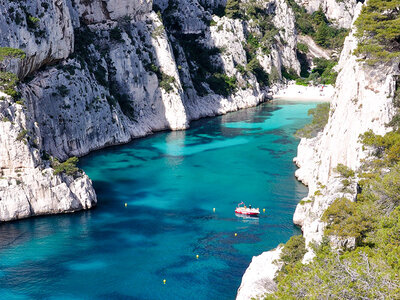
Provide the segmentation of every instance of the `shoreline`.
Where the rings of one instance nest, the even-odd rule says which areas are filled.
[[[331,102],[334,92],[335,88],[331,85],[305,86],[297,85],[293,80],[286,85],[282,86],[273,86],[271,90],[272,92],[272,100],[288,100],[302,102],[318,101],[319,102]]]
[[[252,260],[242,277],[241,283],[237,291],[236,300],[244,300],[252,298],[259,298],[266,294],[274,292],[276,288],[274,280],[275,275],[279,268],[278,264],[276,262],[280,255],[282,248],[280,244],[276,248],[263,252],[259,255],[253,256]],[[296,102],[331,102],[335,91],[335,88],[331,85],[324,85],[323,90],[321,86],[304,86],[296,85],[294,81],[290,81],[288,85],[272,87],[272,101],[284,100]]]

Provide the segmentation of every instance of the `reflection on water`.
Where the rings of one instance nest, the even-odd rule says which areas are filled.
[[[308,121],[307,111],[316,104],[302,104],[282,103],[264,105],[214,118],[194,122],[188,131],[164,132],[134,141],[127,145],[108,148],[89,155],[81,160],[81,166],[92,178],[98,197],[98,207],[91,211],[63,215],[42,217],[0,225],[0,299],[41,298],[97,299],[234,299],[241,277],[253,256],[284,242],[299,231],[291,222],[296,203],[306,194],[306,188],[295,180],[292,159],[296,152],[297,141],[292,134]],[[255,207],[264,208],[268,214],[261,213],[257,218],[234,214],[235,206],[242,201],[250,203]]]
[[[240,220],[241,218],[243,223],[254,224],[259,224],[259,216],[251,216],[235,213],[235,214]]]

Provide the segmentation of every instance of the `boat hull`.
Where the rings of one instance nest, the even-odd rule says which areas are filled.
[[[235,213],[249,216],[258,216],[259,214],[259,212],[250,212],[241,210],[237,210],[236,208]]]

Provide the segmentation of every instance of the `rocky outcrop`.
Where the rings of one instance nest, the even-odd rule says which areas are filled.
[[[16,1],[0,0],[0,47],[9,47],[21,49],[27,54],[25,60],[11,60],[8,64],[7,69],[22,78],[43,66],[66,58],[74,51],[74,39],[72,21],[69,8],[66,0],[37,0],[29,1],[29,5],[20,1]]]
[[[383,134],[391,129],[384,125],[389,122],[395,113],[392,102],[396,86],[396,76],[398,72],[398,65],[388,64],[372,68],[361,62],[352,54],[357,45],[357,41],[353,34],[355,30],[346,38],[338,66],[339,73],[336,83],[335,94],[333,95],[329,120],[323,131],[319,133],[317,137],[310,139],[302,139],[298,147],[297,157],[293,160],[299,167],[295,174],[298,179],[309,187],[309,193],[297,206],[293,219],[294,223],[301,227],[307,246],[311,242],[321,242],[325,225],[321,220],[323,213],[336,198],[343,197],[354,200],[357,192],[355,180],[348,188],[344,189],[339,175],[334,171],[338,164],[343,164],[353,169],[357,169],[367,154],[359,142],[359,135],[370,129],[377,134]],[[247,275],[242,280],[242,284],[238,295],[243,299],[249,299],[259,295],[257,284],[258,278],[251,279],[252,276]],[[354,240],[343,240],[332,237],[331,242],[339,246],[354,247]],[[276,272],[276,265],[266,260],[262,268]],[[303,262],[308,262],[313,256],[313,252],[309,251],[303,258]],[[268,284],[263,291],[269,293],[273,292],[276,286]],[[262,254],[265,258],[276,254],[275,249]],[[355,12],[355,20],[361,8],[360,4]],[[249,268],[245,274],[254,272]],[[267,275],[272,279],[276,273]],[[256,291],[253,295],[252,290]],[[246,297],[242,297],[243,293]]]
[[[27,119],[22,104],[11,104],[9,97],[0,92],[0,97],[5,97],[0,103],[0,221],[6,221],[24,218],[35,215],[69,212],[90,208],[96,204],[96,196],[90,180],[84,173],[76,177],[68,176],[63,174],[55,175],[49,161],[44,161],[36,143],[36,137],[40,134],[37,127]]]
[[[280,256],[282,250],[281,246],[273,250],[265,252],[258,256],[253,257],[252,261],[242,278],[242,281],[237,294],[236,300],[262,299],[264,294],[274,292],[276,288],[276,282],[275,284],[274,279],[276,272],[280,269],[280,265],[277,262]]]
[[[34,1],[26,8],[19,2],[2,2],[0,31],[2,38],[0,46],[23,49],[27,56],[23,59],[10,59],[2,70],[17,73],[20,79],[30,76],[18,86],[22,96],[17,105],[11,98],[3,102],[2,118],[12,120],[3,122],[2,144],[23,133],[26,140],[21,140],[3,147],[5,158],[18,152],[24,159],[15,167],[10,160],[2,159],[0,165],[4,174],[0,189],[0,220],[10,220],[41,214],[65,212],[89,208],[97,201],[90,181],[84,173],[76,178],[64,175],[54,175],[50,162],[42,157],[49,155],[62,161],[71,156],[80,156],[103,147],[127,142],[133,138],[143,136],[162,129],[178,130],[187,128],[190,120],[224,113],[256,105],[265,100],[265,92],[260,87],[254,75],[249,73],[245,76],[238,71],[237,64],[245,66],[248,62],[243,46],[246,30],[241,21],[224,17],[217,20],[219,27],[210,27],[211,10],[219,6],[220,2],[206,3],[179,1],[158,4],[169,12],[162,18],[152,10],[152,1],[108,1],[59,0],[55,1]],[[221,73],[236,79],[237,88],[228,95],[215,92],[207,82],[195,79],[188,69],[200,67],[186,55],[188,50],[171,32],[181,35],[197,34],[196,42],[210,52],[211,62],[220,68]],[[170,23],[167,35],[165,16],[174,17],[174,11],[178,12],[182,26],[174,31]],[[23,123],[18,127],[10,111],[15,111]],[[229,49],[212,55],[214,49]],[[201,95],[195,87],[200,85],[204,91]]]
[[[276,0],[275,3],[275,14],[273,20],[274,25],[279,29],[279,39],[285,42],[281,43],[277,43],[278,47],[277,51],[281,53],[277,56],[281,59],[280,65],[285,67],[288,69],[292,69],[298,74],[300,74],[300,64],[298,60],[296,52],[297,42],[297,32],[295,26],[295,19],[293,11],[285,0]]]
[[[300,35],[298,37],[298,42],[306,44],[308,46],[308,50],[307,57],[309,60],[309,64],[312,65],[312,59],[314,58],[318,58],[331,59],[332,53],[333,55],[332,51],[323,48],[315,43],[315,42],[310,36]]]
[[[361,62],[352,54],[357,45],[357,41],[351,33],[346,39],[338,67],[340,71],[336,83],[336,92],[332,100],[330,116],[328,123],[323,131],[316,137],[312,139],[302,139],[298,148],[298,154],[295,161],[299,168],[296,172],[297,178],[309,187],[309,195],[297,207],[293,218],[295,223],[301,226],[307,243],[314,241],[319,242],[322,238],[324,226],[320,219],[327,207],[338,197],[346,197],[353,200],[357,191],[354,183],[349,191],[344,191],[339,176],[334,170],[338,164],[343,164],[353,169],[357,169],[360,165],[362,159],[366,157],[366,153],[359,142],[359,135],[370,129],[377,134],[383,134],[389,130],[385,125],[390,121],[395,112],[392,101],[394,94],[396,82],[395,76],[397,71],[397,65],[388,65],[372,68]]]
[[[297,31],[295,27],[295,17],[293,11],[286,0],[274,0],[272,1],[261,3],[265,8],[273,17],[273,24],[279,31],[275,41],[271,48],[271,54],[266,55],[259,50],[257,57],[265,70],[270,74],[275,69],[279,74],[279,78],[282,79],[281,70],[283,67],[289,70],[293,70],[295,73],[300,74],[300,64],[298,59],[296,50],[297,48]]]
[[[103,147],[127,142],[133,138],[143,136],[162,129],[180,130],[188,127],[190,121],[206,116],[212,116],[256,105],[265,100],[268,89],[268,77],[261,83],[259,78],[245,68],[252,58],[245,50],[250,30],[256,34],[261,33],[261,26],[254,20],[245,21],[216,16],[215,12],[226,2],[220,1],[176,0],[172,1],[124,0],[54,0],[32,1],[25,7],[21,1],[0,1],[0,46],[23,49],[26,55],[24,59],[10,59],[0,69],[15,73],[23,81],[19,86],[25,108],[21,113],[21,119],[26,119],[26,130],[35,134],[34,143],[18,149],[27,155],[24,164],[28,162],[32,153],[47,154],[63,161],[71,156],[80,156]],[[268,49],[258,48],[256,55],[264,71],[281,75],[281,66],[299,73],[300,67],[296,53],[297,39],[293,11],[285,0],[273,0],[266,3],[259,1],[250,5],[257,5],[268,18],[274,35]],[[79,209],[72,201],[73,195],[82,194],[80,207],[87,208],[96,201],[88,179],[83,184],[86,194],[72,186],[81,179],[60,175],[55,176],[51,186],[40,183],[42,179],[38,174],[36,183],[27,177],[22,177],[23,186],[37,186],[38,192],[30,192],[24,188],[26,198],[31,199],[30,193],[51,193],[41,200],[59,204],[59,208],[49,207],[47,213]],[[65,201],[70,201],[70,205],[64,205],[60,195],[51,194],[52,187],[65,184],[71,192]],[[31,170],[51,169],[47,160],[35,158]],[[31,204],[31,215],[46,213],[46,209],[37,209]],[[2,209],[12,216],[13,206],[9,202]],[[4,127],[4,137],[14,134],[12,127]],[[12,189],[9,185],[2,185],[1,192],[5,195]],[[0,166],[4,170],[13,169],[5,159]],[[7,100],[8,106],[18,108],[20,104]],[[30,214],[18,214],[14,218],[19,218]],[[209,60],[204,64],[204,54]]]
[[[305,7],[308,12],[311,13],[320,9],[321,9],[330,20],[334,22],[340,27],[346,28],[350,28],[352,23],[353,18],[355,13],[356,6],[358,2],[355,0],[347,0],[343,1],[331,0],[295,0],[299,5]]]
[[[139,18],[144,15],[151,12],[153,2],[150,0],[90,0],[72,0],[73,5],[76,9],[78,14],[86,24],[99,23],[107,20],[111,20],[115,21],[121,18],[135,19]]]

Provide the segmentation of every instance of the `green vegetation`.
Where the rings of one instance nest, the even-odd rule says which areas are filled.
[[[26,139],[28,131],[26,129],[22,129],[24,130],[21,130],[17,136],[16,140],[19,141],[25,141],[26,143]]]
[[[176,17],[177,11],[177,6],[173,1],[169,1],[167,8],[162,11],[162,17],[164,25],[168,34],[173,35],[177,42],[173,48],[175,57],[185,56],[194,88],[199,96],[203,96],[207,94],[211,91],[226,97],[233,93],[239,88],[246,89],[246,84],[234,77],[226,74],[222,64],[221,55],[226,49],[221,49],[214,47],[208,48],[204,42],[204,35],[200,34],[182,34],[181,25]],[[227,0],[226,7],[218,6],[213,8],[205,7],[211,12],[219,16],[225,15],[230,18],[239,18],[246,21],[252,19],[252,27],[249,26],[246,35],[246,40],[243,44],[246,54],[247,64],[244,65],[234,62],[236,68],[242,77],[246,77],[253,73],[261,87],[269,85],[269,75],[264,71],[256,57],[258,52],[269,54],[271,51],[271,46],[276,42],[275,37],[280,32],[273,24],[273,15],[267,14],[262,4],[252,0],[245,2],[237,0]],[[215,22],[208,18],[203,21],[210,26],[216,26]],[[275,69],[274,80],[279,80],[279,73]],[[217,31],[224,30],[223,26],[219,24]],[[183,76],[182,71],[179,76]],[[185,85],[184,89],[189,88]]]
[[[358,194],[355,202],[343,197],[337,198],[323,214],[322,219],[327,224],[324,234],[324,239],[320,246],[311,245],[314,249],[316,256],[310,263],[306,264],[299,262],[299,252],[293,251],[292,257],[288,250],[281,257],[281,262],[291,261],[290,266],[285,266],[285,270],[280,272],[276,278],[278,286],[276,293],[267,296],[265,299],[400,299],[400,132],[398,127],[383,135],[376,135],[370,130],[359,136],[365,150],[369,150],[369,157],[363,160],[360,168],[356,171],[340,164],[336,167],[335,172],[345,181],[354,181],[358,178]],[[340,251],[332,249],[329,241],[332,236],[341,239],[342,245]],[[395,104],[398,99],[394,98]]]
[[[179,39],[180,44],[184,50],[185,54],[190,62],[189,65],[189,69],[194,87],[199,96],[205,96],[208,92],[203,84],[207,83],[210,89],[215,93],[226,97],[235,92],[237,88],[236,83],[236,78],[227,76],[224,72],[222,66],[219,62],[219,56],[223,50],[215,47],[211,48],[206,48],[203,44],[199,42],[200,36],[195,34],[188,34],[184,35],[178,35],[175,37]]]
[[[207,79],[207,82],[212,90],[216,93],[220,95],[222,95],[226,97],[232,94],[237,88],[236,81],[238,80],[234,77],[230,77],[225,74],[217,73],[215,73]]]
[[[156,27],[153,31],[151,35],[154,39],[155,39],[160,36],[161,36],[164,31],[165,30],[163,25],[159,25],[161,26]]]
[[[253,0],[247,2],[242,4],[241,8],[242,14],[242,18],[245,20],[251,20],[255,27],[249,27],[248,29],[250,30],[247,36],[246,43],[244,46],[246,53],[248,61],[252,60],[255,56],[259,48],[263,54],[267,55],[271,53],[271,46],[279,41],[276,38],[279,33],[279,31],[275,26],[273,22],[273,15],[266,14],[264,8],[260,4]]]
[[[246,68],[246,70],[254,74],[255,75],[257,80],[261,87],[268,86],[269,84],[269,77],[268,73],[266,73],[260,64],[257,58],[254,57],[247,65]]]
[[[294,74],[288,74],[285,69],[282,73],[284,77],[290,80],[296,80],[296,84],[307,86],[310,84],[318,85],[316,84],[335,84],[338,73],[333,69],[337,64],[337,62],[333,60],[329,60],[322,58],[313,58],[314,67],[309,74],[308,71],[308,65],[304,70],[302,65],[301,77],[300,78]]]
[[[61,163],[56,159],[55,158],[52,162],[52,166],[54,169],[54,175],[57,175],[61,173],[64,173],[70,176],[76,176],[80,173],[80,169],[76,166],[78,162],[79,161],[77,157],[72,157],[68,159],[65,162]]]
[[[20,49],[7,47],[0,47],[0,62],[6,59],[13,59],[11,58],[23,59],[27,56],[26,55],[24,51]]]
[[[341,191],[345,193],[347,192],[351,193],[352,191],[350,188],[350,187],[354,182],[355,173],[353,170],[342,164],[338,164],[336,168],[333,170],[336,172],[344,179],[341,180],[342,186],[342,187]]]
[[[280,279],[284,278],[297,263],[301,261],[305,253],[307,252],[305,246],[305,239],[301,234],[296,236],[292,236],[286,244],[284,244],[280,257],[279,262],[282,263],[282,267],[277,275]]]
[[[121,29],[117,27],[115,27],[110,30],[110,39],[111,39],[118,42],[123,42],[122,33]]]
[[[282,65],[281,72],[282,76],[285,78],[289,80],[295,80],[299,78],[299,77],[293,69],[287,69],[283,66]]]
[[[298,130],[295,135],[300,138],[304,137],[308,138],[315,137],[318,133],[319,132],[323,130],[329,119],[330,103],[321,103],[316,106],[316,108],[308,110],[308,115],[312,115],[312,120],[310,124],[308,124],[304,127],[303,128]]]
[[[274,66],[272,66],[271,69],[269,76],[269,79],[270,83],[275,83],[279,81],[280,79],[280,75],[277,68]]]
[[[164,89],[167,92],[169,92],[173,90],[173,85],[171,85],[175,82],[175,78],[172,76],[170,76],[162,72],[161,73],[161,79],[159,83],[160,87]]]
[[[325,212],[321,220],[327,223],[327,226],[325,230],[325,235],[332,235],[344,238],[348,238],[352,237],[356,238],[357,243],[359,244],[366,238],[366,234],[373,226],[374,221],[368,214],[371,210],[364,211],[359,208],[359,204],[351,201],[346,198],[337,198]]]
[[[337,76],[337,72],[333,69],[337,64],[337,62],[333,60],[329,60],[322,58],[314,58],[312,63],[316,64],[311,73],[311,78],[313,73],[314,74],[318,74],[318,76],[316,80],[315,79],[316,83],[323,84],[334,84],[336,81]]]
[[[12,98],[17,99],[20,97],[20,92],[16,91],[16,87],[18,83],[18,77],[14,74],[10,72],[0,72],[0,90],[12,97]]]
[[[16,87],[19,81],[18,77],[14,74],[10,72],[4,71],[0,71],[0,90],[9,95],[16,100],[20,97],[20,93],[16,91]],[[14,48],[6,47],[0,47],[0,65],[1,69],[7,69],[7,59],[23,59],[27,56],[23,50]]]
[[[34,29],[35,28],[36,28],[40,20],[39,18],[35,17],[32,16],[28,14],[27,17],[27,22],[28,28]]]
[[[355,172],[350,168],[342,164],[338,164],[334,171],[340,174],[340,176],[348,179],[350,178],[354,178],[355,174]]]
[[[242,76],[248,75],[247,74],[247,72],[244,66],[240,64],[238,64],[237,63],[236,68]]]
[[[80,28],[74,30],[75,39],[75,50],[72,57],[76,58],[82,67],[82,68],[86,67],[99,83],[110,90],[110,96],[106,96],[107,102],[110,104],[111,111],[118,103],[124,115],[126,115],[130,120],[135,120],[135,112],[129,95],[125,93],[114,79],[116,72],[115,68],[105,49],[105,45],[101,45],[97,42],[99,38],[96,34],[96,32],[92,32],[89,27],[82,24]],[[114,27],[110,32],[110,39],[114,40],[118,42],[122,42],[122,30],[118,27]],[[74,75],[76,67],[65,65],[61,68],[70,75]],[[57,89],[60,95],[65,96],[69,93],[68,89],[61,86],[61,87]],[[96,49],[99,49],[103,56],[101,57],[92,52],[91,44],[95,45]],[[105,60],[106,66],[103,65]]]
[[[152,72],[155,73],[158,79],[160,88],[162,88],[167,92],[169,92],[173,90],[173,83],[175,82],[175,78],[172,76],[170,76],[161,71],[155,64],[147,64],[146,66],[145,64],[145,68],[148,72]]]
[[[239,0],[227,0],[227,1],[225,9],[225,14],[228,18],[232,18],[236,19],[241,17],[240,7],[239,4]]]
[[[300,52],[304,53],[308,53],[309,52],[309,48],[307,44],[301,43],[297,43],[297,48]]]
[[[386,61],[400,56],[400,21],[399,17],[400,11],[400,0],[369,0],[366,6],[363,6],[361,13],[355,23],[357,30],[356,36],[359,38],[359,43],[355,53],[362,55],[366,58],[368,63],[373,64],[380,61]]]
[[[325,48],[332,49],[340,49],[343,45],[345,37],[348,35],[349,30],[335,27],[334,25],[330,23],[321,9],[311,14],[307,13],[304,7],[300,6],[293,0],[287,0],[289,5],[291,6],[295,14],[296,23],[296,27],[302,34],[311,36],[315,41],[319,45]]]
[[[309,82],[307,78],[297,78],[296,80],[296,84],[298,85],[307,86],[309,85]]]
[[[399,269],[392,266],[398,264],[399,247],[395,244],[400,242],[399,235],[388,236],[388,232],[383,233],[379,228],[377,234],[386,236],[380,242],[390,244],[390,254],[386,255],[381,250],[377,250],[369,247],[360,247],[352,251],[347,251],[341,254],[331,249],[326,239],[320,246],[315,248],[316,256],[310,264],[305,264],[297,263],[284,278],[277,278],[278,284],[278,290],[273,294],[267,295],[265,299],[378,299],[398,299],[399,293]],[[399,219],[391,218],[392,222],[398,227]],[[397,211],[397,218],[400,218],[400,213]]]

